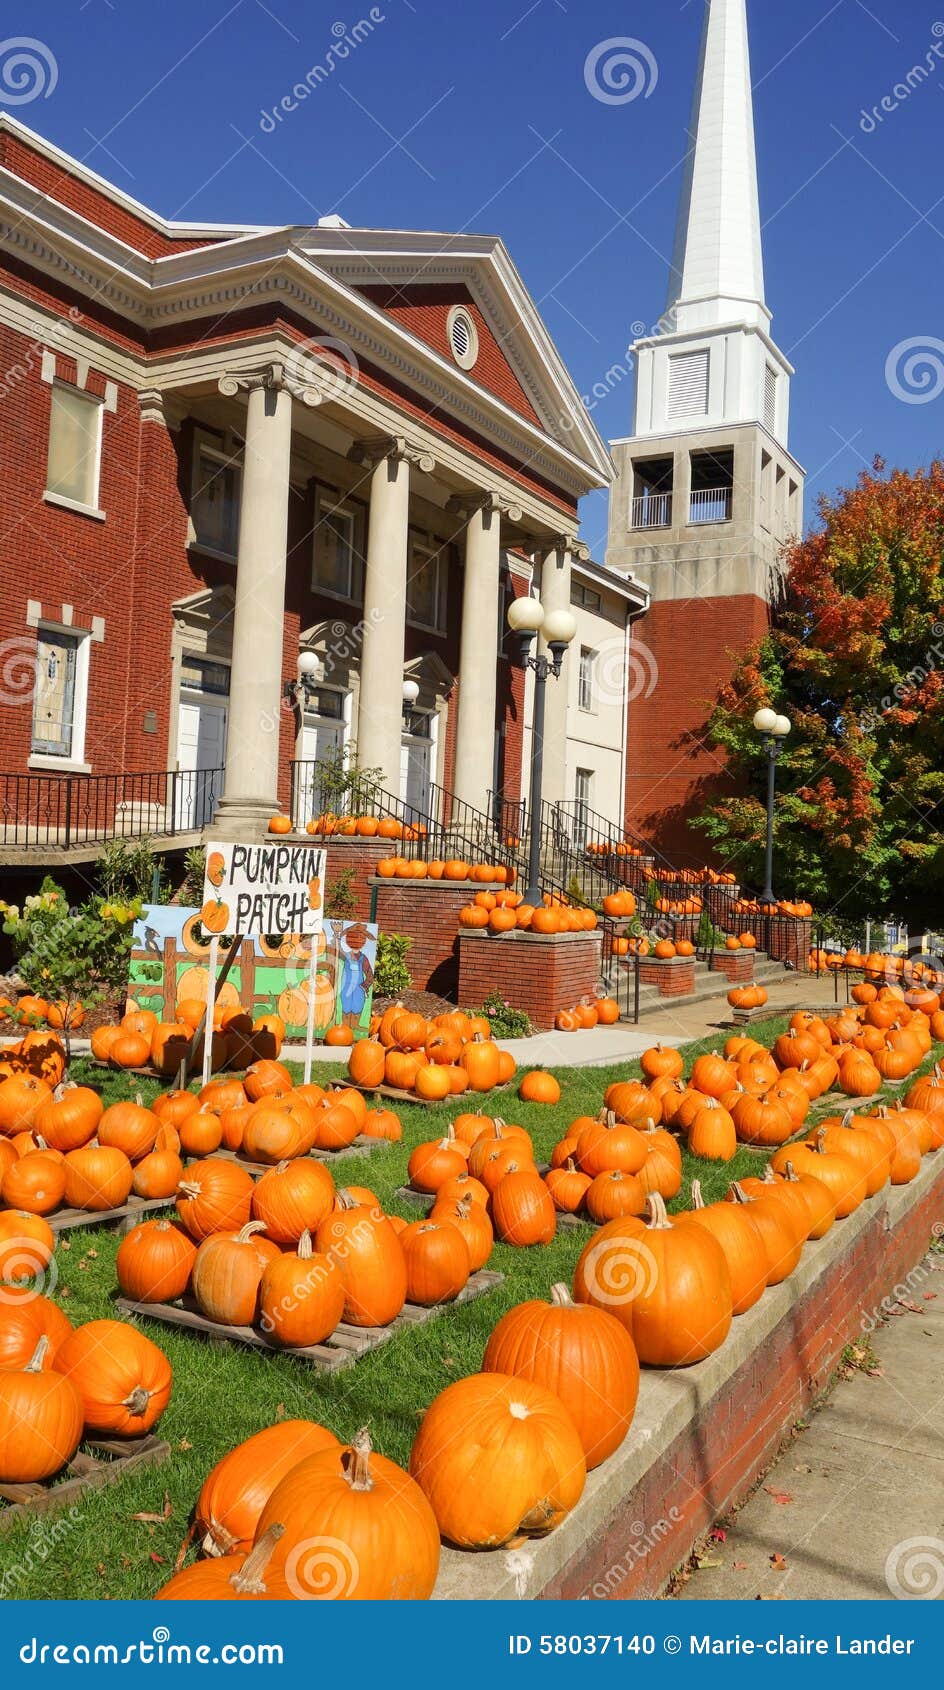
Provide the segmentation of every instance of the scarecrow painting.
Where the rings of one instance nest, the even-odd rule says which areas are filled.
[[[331,929],[336,953],[336,977],[338,985],[337,1008],[339,1022],[355,1030],[362,1024],[366,1011],[368,1015],[372,993],[376,944],[376,933],[360,920],[345,923],[337,922],[325,924]]]

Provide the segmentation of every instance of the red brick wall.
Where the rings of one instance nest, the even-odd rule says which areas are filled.
[[[609,1598],[618,1600],[659,1597],[672,1573],[686,1558],[695,1540],[732,1506],[744,1498],[793,1425],[824,1390],[846,1343],[862,1336],[864,1314],[877,1307],[923,1256],[934,1225],[941,1220],[941,1177],[890,1231],[885,1204],[877,1201],[870,1222],[853,1234],[848,1250],[834,1257],[804,1292],[797,1295],[779,1325],[747,1357],[714,1397],[698,1397],[697,1409],[678,1438],[653,1465],[623,1506],[616,1507],[602,1532],[586,1544],[540,1592],[541,1599]],[[639,1556],[638,1522],[675,1520],[674,1529],[659,1540],[653,1533],[646,1541],[647,1554]]]
[[[731,985],[738,985],[752,983],[754,976],[754,962],[755,952],[751,950],[736,952],[722,950],[714,954],[709,965],[711,971],[724,973]]]
[[[525,1010],[537,1028],[551,1028],[558,1011],[599,993],[601,973],[601,937],[599,933],[551,935],[513,933],[497,938],[475,931],[461,934],[459,941],[459,1001],[463,1006],[479,1004],[496,989],[516,1008]]]
[[[448,313],[453,305],[460,304],[467,309],[475,324],[479,342],[479,356],[470,376],[532,422],[539,425],[539,418],[479,307],[464,284],[397,287],[371,284],[358,290],[418,338],[425,341],[451,363],[453,357],[447,334]]]
[[[415,989],[435,992],[452,1000],[460,993],[458,1001],[475,1007],[487,993],[469,999],[461,996],[464,989],[459,974],[458,917],[460,911],[483,886],[469,882],[411,882],[381,879],[377,884],[377,918],[381,933],[396,933],[409,936],[412,942],[406,961]]]
[[[714,798],[736,790],[718,750],[707,743],[706,724],[719,689],[731,678],[742,654],[768,630],[769,607],[753,594],[728,598],[656,602],[632,633],[638,648],[647,647],[648,657],[640,651],[641,672],[656,678],[650,697],[641,694],[629,704],[626,797],[626,819],[681,866],[711,859],[710,848],[687,824],[688,818],[701,812],[709,795]]]
[[[695,959],[657,959],[652,957],[640,960],[639,977],[642,984],[657,986],[660,997],[680,997],[690,995],[695,991]]]

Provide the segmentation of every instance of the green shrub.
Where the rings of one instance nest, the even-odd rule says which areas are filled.
[[[476,1009],[466,1012],[472,1015],[486,1017],[491,1024],[492,1036],[496,1038],[521,1038],[531,1036],[534,1029],[529,1017],[525,1011],[514,1008],[498,989],[494,989],[488,996],[482,1005]]]
[[[406,957],[412,942],[408,936],[393,934],[382,934],[378,937],[374,983],[374,989],[377,996],[395,998],[411,987],[412,979],[406,963]]]

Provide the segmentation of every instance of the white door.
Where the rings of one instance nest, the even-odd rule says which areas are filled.
[[[401,748],[401,765],[400,792],[401,800],[423,815],[429,814],[429,805],[432,759],[432,742],[429,736],[403,734]]]
[[[178,778],[176,784],[175,825],[184,829],[198,829],[210,821],[219,795],[219,778],[213,778],[210,772],[220,770],[225,762],[227,707],[223,701],[192,695],[182,696],[179,709],[177,754]]]
[[[318,764],[322,761],[336,756],[343,748],[345,741],[345,724],[343,719],[329,719],[306,715],[303,725],[301,741],[301,766],[297,787],[294,819],[296,827],[304,827],[307,822],[320,812],[321,806],[318,790]]]

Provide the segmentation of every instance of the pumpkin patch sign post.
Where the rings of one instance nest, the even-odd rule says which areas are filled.
[[[207,1030],[211,1033],[216,989],[216,948],[220,935],[231,938],[230,956],[234,956],[242,937],[298,935],[311,939],[306,1034],[306,1080],[310,1078],[314,1027],[314,994],[318,947],[316,941],[322,930],[325,853],[322,848],[273,840],[263,844],[210,842],[207,846],[203,906],[200,913],[201,926],[212,935],[206,1019]],[[208,1082],[212,1057],[212,1038],[204,1038],[204,1085]]]

